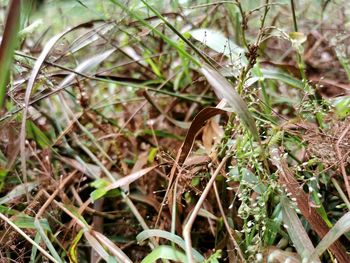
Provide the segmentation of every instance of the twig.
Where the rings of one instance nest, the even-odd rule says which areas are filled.
[[[189,263],[194,263],[194,261],[192,253],[191,232],[192,227],[195,220],[202,205],[212,186],[217,176],[226,162],[229,156],[230,155],[226,155],[222,160],[213,174],[197,203],[192,212],[191,215],[188,220],[185,224],[183,231],[183,236],[185,241],[185,245],[187,258]]]
[[[237,251],[238,255],[240,258],[242,262],[246,262],[244,258],[244,256],[238,244],[231,231],[231,227],[230,227],[228,222],[223,208],[221,203],[219,194],[217,188],[215,181],[213,185],[213,186],[215,194],[217,201],[218,206],[224,222],[224,224],[227,230],[232,242],[234,246]]]
[[[0,218],[10,225],[12,227],[29,242],[39,250],[42,254],[53,262],[57,263],[59,262],[55,259],[46,251],[40,246],[32,239],[17,226],[8,218],[4,215],[1,212],[0,214]]]
[[[341,172],[342,173],[345,185],[348,194],[349,200],[350,198],[350,187],[348,177],[346,173],[346,171],[344,161],[342,157],[341,151],[339,146],[341,142],[345,136],[349,131],[350,129],[350,125],[348,125],[348,127],[343,131],[338,140],[336,144],[336,150],[338,158],[340,162],[340,166]]]
[[[37,214],[35,218],[37,220],[40,218],[45,211],[46,209],[58,194],[62,189],[63,191],[64,186],[72,179],[77,172],[77,170],[71,173],[71,174],[67,176],[59,186],[54,192],[47,200],[44,204],[40,209]]]

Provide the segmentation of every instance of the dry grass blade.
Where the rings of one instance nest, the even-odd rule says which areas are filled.
[[[111,184],[106,188],[107,191],[121,187],[128,185],[140,178],[151,171],[157,167],[159,166],[157,165],[143,169],[117,180]]]
[[[246,104],[237,92],[227,80],[217,71],[208,65],[204,64],[201,69],[201,71],[208,81],[212,86],[217,97],[221,99],[225,99],[233,109],[239,117],[248,128],[256,140],[259,140],[259,136],[257,128],[254,119],[248,109]]]
[[[132,262],[126,254],[118,247],[105,236],[102,234],[96,231],[92,231],[92,234],[106,247],[107,247],[110,252],[121,262],[130,263]]]
[[[26,160],[25,151],[26,129],[26,121],[28,112],[28,108],[31,94],[36,79],[39,73],[40,69],[46,58],[52,49],[59,40],[68,33],[78,28],[85,27],[91,27],[92,23],[88,21],[88,23],[81,24],[75,27],[68,29],[53,37],[47,42],[43,50],[38,58],[35,63],[28,82],[26,89],[23,114],[22,121],[20,136],[20,145],[21,163],[21,167],[23,175],[23,179],[26,184],[27,181]],[[27,192],[27,199],[29,199],[29,195]]]
[[[21,0],[11,0],[8,8],[8,12],[6,18],[5,26],[2,38],[0,49],[0,66],[1,70],[0,79],[0,109],[2,109],[4,102],[7,90],[6,89],[9,73],[12,63],[12,57],[17,44],[17,37],[20,25],[20,20]]]
[[[111,49],[99,54],[94,56],[84,61],[76,67],[75,71],[76,73],[72,73],[68,76],[59,84],[58,89],[60,89],[68,85],[73,81],[76,76],[77,73],[85,73],[88,70],[96,66],[102,62],[110,56],[115,50],[116,49]]]
[[[181,146],[179,150],[177,155],[176,160],[170,172],[169,181],[166,192],[159,211],[158,216],[156,223],[157,224],[165,202],[171,188],[173,184],[175,174],[177,170],[178,165],[182,165],[186,160],[193,146],[196,137],[198,133],[208,120],[212,117],[216,115],[228,112],[219,108],[209,107],[202,110],[197,114],[193,120],[189,129],[187,132],[185,140]],[[171,200],[168,201],[171,203]]]
[[[24,232],[18,227],[9,219],[4,215],[1,212],[0,214],[0,218],[10,225],[12,227],[21,235],[29,242],[39,250],[42,254],[53,262],[58,263],[58,261],[49,254],[48,254],[46,250],[45,250],[40,246],[33,240]]]
[[[92,235],[87,231],[86,232],[85,230],[84,235],[86,239],[90,245],[102,258],[108,262],[109,258],[110,260],[110,256],[108,253],[95,237]]]
[[[26,193],[26,190],[30,191],[34,189],[38,186],[38,183],[36,182],[31,182],[29,183],[25,183],[18,185],[13,189],[6,195],[0,198],[0,205],[11,202],[12,201],[20,197]]]
[[[243,262],[245,262],[243,253],[240,248],[239,245],[234,236],[233,231],[230,226],[225,214],[225,212],[221,203],[221,202],[218,190],[215,181],[213,185],[213,186],[218,205],[224,222],[224,224],[228,232],[230,239],[233,244],[236,251],[239,256],[240,260]]]

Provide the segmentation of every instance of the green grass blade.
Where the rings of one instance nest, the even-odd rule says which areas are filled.
[[[225,99],[233,109],[235,112],[251,132],[255,139],[259,141],[259,136],[255,121],[248,109],[247,105],[237,92],[228,81],[225,77],[224,77],[217,71],[208,65],[204,64],[201,71],[213,88],[216,95],[221,99]]]
[[[312,253],[308,262],[314,262],[314,261],[317,257],[322,255],[339,237],[349,231],[350,231],[350,212],[348,212],[343,216],[341,217],[330,231],[326,234],[321,241],[317,246],[313,253]]]
[[[182,48],[175,42],[158,30],[148,23],[142,18],[134,12],[132,11],[126,6],[118,1],[114,0],[110,0],[110,1],[118,6],[122,9],[132,17],[136,19],[143,25],[150,29],[157,35],[160,37],[172,47],[176,49],[179,53],[191,61],[198,66],[200,66],[200,63],[190,54],[184,49]],[[147,3],[143,2],[144,4],[154,12],[158,12],[151,7],[147,4]],[[163,19],[162,20],[166,20],[158,13]],[[177,30],[175,33],[178,32]],[[183,37],[181,34],[180,35]]]
[[[36,228],[40,235],[42,239],[45,243],[47,247],[51,253],[52,256],[59,262],[63,262],[61,258],[54,247],[50,240],[46,234],[45,231],[42,226],[39,220],[37,219],[35,219],[34,223]]]
[[[10,69],[12,64],[13,54],[15,49],[17,45],[18,35],[20,24],[20,20],[21,0],[12,0],[10,3],[6,19],[5,28],[3,33],[2,38],[0,49],[0,66],[1,70],[0,79],[0,108],[3,107],[6,94],[6,88]]]
[[[314,247],[312,243],[294,209],[286,197],[282,197],[281,202],[282,211],[283,217],[283,221],[287,229],[289,236],[299,255],[303,258],[309,257],[311,253],[314,249]],[[315,258],[316,262],[320,262],[320,261]]]
[[[37,256],[37,252],[38,250],[36,246],[33,246],[32,249],[31,253],[30,262],[35,262],[36,256]],[[34,242],[38,244],[40,244],[41,238],[40,234],[38,233],[37,233],[34,239]]]
[[[152,229],[150,230],[145,230],[138,234],[136,238],[137,238],[138,242],[142,242],[146,239],[153,237],[158,237],[166,239],[176,244],[180,247],[184,249],[185,249],[185,241],[180,237],[170,232],[169,232],[162,230],[156,229]],[[194,257],[196,261],[200,262],[204,262],[204,257],[197,251],[194,248],[192,251]]]
[[[159,18],[164,22],[167,27],[168,27],[182,40],[201,58],[207,63],[207,64],[212,65],[210,61],[203,53],[198,50],[196,46],[179,32],[172,24],[168,22],[168,20],[164,18],[161,14],[144,0],[141,0],[144,5],[148,8]]]
[[[142,260],[141,263],[151,263],[155,262],[159,259],[163,259],[172,260],[176,262],[188,262],[185,254],[181,252],[170,246],[167,246],[164,245],[160,246],[155,249]]]
[[[281,72],[276,70],[268,69],[261,69],[261,70],[263,77],[263,78],[275,80],[278,80],[298,89],[302,90],[304,89],[304,85],[303,82],[293,77],[286,73]]]

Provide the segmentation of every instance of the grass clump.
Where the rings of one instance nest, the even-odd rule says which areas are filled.
[[[350,262],[348,224],[350,203],[349,164],[350,123],[349,90],[348,9],[346,1],[221,1],[209,3],[205,1],[171,1],[167,4],[155,1],[71,1],[26,1],[26,8],[22,8],[14,29],[8,30],[9,16],[17,1],[3,7],[4,35],[0,49],[0,62],[4,68],[0,89],[5,100],[0,121],[0,236],[1,243],[0,256],[3,262],[39,262],[47,260],[55,262],[154,262],[158,260],[185,262]]]

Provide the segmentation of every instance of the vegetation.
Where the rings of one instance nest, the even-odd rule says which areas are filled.
[[[266,0],[198,1],[176,0],[172,1],[120,0],[100,1],[66,0],[57,1],[11,0],[1,2],[2,40],[0,48],[0,244],[0,262],[306,262],[350,262],[350,186],[349,182],[350,164],[350,6],[346,0],[283,0],[276,2]]]

